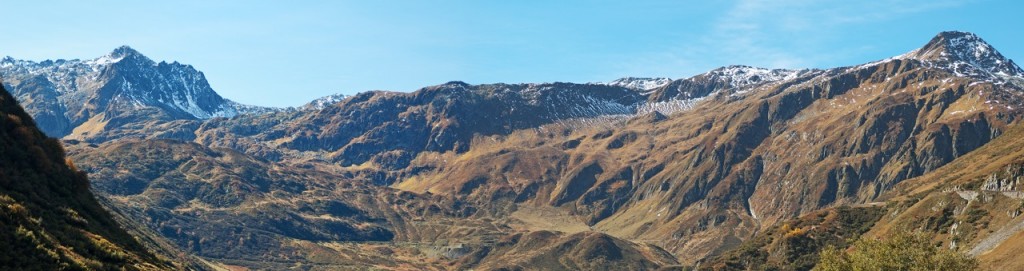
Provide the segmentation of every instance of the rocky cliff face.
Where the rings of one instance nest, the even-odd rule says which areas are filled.
[[[922,176],[902,182],[885,195],[889,215],[882,217],[868,234],[878,236],[901,230],[915,230],[932,234],[936,242],[946,247],[964,252],[979,258],[983,269],[996,270],[1012,269],[1021,264],[1016,252],[1024,242],[1020,237],[1024,229],[1024,219],[1021,215],[1024,210],[1024,192],[1019,182],[1024,179],[1024,147],[1024,127],[1018,124],[1006,130],[1000,137],[974,151]]]
[[[1024,178],[1024,136],[1024,126],[1015,123],[995,139],[979,148],[921,176],[903,181],[882,195],[877,202],[856,207],[838,206],[828,208],[822,212],[845,213],[837,223],[807,223],[813,221],[827,222],[831,216],[812,213],[763,232],[703,266],[716,270],[741,270],[774,268],[791,269],[801,266],[811,267],[817,260],[817,253],[825,244],[844,248],[861,233],[861,238],[879,238],[902,232],[914,232],[933,237],[934,243],[979,258],[982,270],[1008,270],[1020,265],[1017,249],[1022,247],[1021,233],[1024,229],[1022,200],[1024,196],[1020,183]],[[795,251],[793,244],[801,244]]]

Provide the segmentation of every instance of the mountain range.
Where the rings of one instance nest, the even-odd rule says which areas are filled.
[[[1024,115],[1024,71],[975,34],[950,30],[903,55],[850,67],[794,70],[728,66],[683,79],[629,77],[601,83],[470,84],[454,81],[407,93],[378,91],[324,97],[297,108],[282,109],[242,105],[217,95],[200,72],[188,65],[153,61],[127,46],[92,60],[23,61],[5,57],[0,63],[2,82],[47,136],[61,138],[77,168],[87,172],[100,202],[146,236],[150,247],[170,246],[212,266],[275,269],[591,269],[602,267],[639,270],[665,268],[807,270],[825,246],[848,246],[852,240],[907,230],[925,232],[945,247],[975,255],[986,268],[1004,268],[1019,263],[1011,252],[1022,243],[1021,191],[1020,117]]]

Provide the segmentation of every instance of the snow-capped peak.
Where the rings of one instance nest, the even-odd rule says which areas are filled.
[[[968,32],[949,31],[939,33],[927,44],[923,47],[898,57],[906,59],[915,59],[932,63],[948,69],[960,76],[985,77],[998,76],[1002,77],[1009,76],[1024,76],[1024,71],[1013,62],[1002,55],[993,47],[975,34]]]
[[[82,61],[85,64],[94,66],[101,65],[107,65],[121,62],[126,59],[135,61],[143,65],[151,65],[155,63],[150,59],[134,49],[126,45],[124,45],[117,48],[105,55],[94,59]]]
[[[624,77],[608,82],[599,84],[622,87],[640,91],[647,91],[667,85],[668,83],[672,82],[672,79],[660,77],[651,78],[647,77]]]
[[[47,60],[38,62],[5,58],[0,63],[0,74],[8,81],[17,81],[36,76],[42,76],[53,85],[52,89],[19,89],[19,91],[53,91],[62,97],[58,99],[69,110],[88,110],[89,97],[104,97],[103,103],[118,101],[126,106],[145,107],[156,107],[172,111],[172,115],[184,113],[198,119],[205,119],[215,117],[229,117],[242,113],[263,112],[271,109],[238,104],[222,98],[210,87],[203,74],[189,65],[177,63],[155,62],[129,46],[120,46],[104,56],[87,60]],[[77,113],[68,111],[68,116]]]

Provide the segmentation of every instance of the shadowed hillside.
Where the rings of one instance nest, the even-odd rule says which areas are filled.
[[[172,269],[171,263],[154,256],[122,229],[98,203],[89,190],[89,182],[84,173],[77,170],[71,161],[66,159],[59,141],[45,136],[38,130],[30,116],[26,114],[9,93],[0,87],[0,151],[0,214],[0,243],[3,247],[0,257],[0,270],[149,270]]]

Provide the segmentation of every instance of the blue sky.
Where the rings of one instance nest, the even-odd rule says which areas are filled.
[[[627,76],[653,76],[684,78],[724,65],[739,64],[773,68],[822,68],[857,64],[897,55],[918,47],[942,30],[974,31],[1011,59],[1024,59],[1024,35],[1020,28],[1024,2],[1011,0],[851,1],[756,0],[714,1],[290,1],[1,1],[0,54],[28,60],[91,58],[100,56],[121,45],[129,45],[155,60],[177,61],[192,65],[205,73],[213,88],[226,97],[243,103],[272,106],[295,106],[329,94],[381,90],[412,91],[421,87],[459,79],[473,84],[503,82],[596,82]]]

